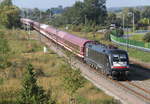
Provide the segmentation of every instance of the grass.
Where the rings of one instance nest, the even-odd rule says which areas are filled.
[[[38,41],[33,40],[29,40],[27,39],[28,37],[26,32],[21,30],[1,30],[5,32],[5,38],[9,40],[8,43],[11,49],[11,51],[9,54],[9,61],[11,62],[11,66],[3,70],[0,70],[0,104],[16,104],[17,99],[19,92],[22,87],[21,84],[21,80],[25,71],[25,68],[26,64],[30,62],[34,66],[37,77],[37,81],[39,85],[43,87],[47,92],[50,90],[52,91],[52,95],[58,102],[58,104],[68,104],[68,99],[69,97],[62,87],[62,83],[60,79],[60,74],[61,65],[65,63],[64,59],[59,57],[57,54],[50,50],[46,53],[47,54],[43,53],[43,48],[41,48],[45,45],[43,44]],[[92,84],[88,81],[87,81],[84,87],[80,89],[79,90],[76,95],[76,97],[78,104],[87,104],[91,102],[93,104],[117,104],[117,102],[115,102],[113,98],[107,95],[102,91],[98,89]],[[35,33],[32,33],[31,38],[36,38],[36,37]],[[87,35],[89,39],[91,35],[91,33]],[[97,34],[97,38],[101,37],[100,33],[98,36]]]
[[[137,49],[132,48],[128,48],[128,53],[130,58],[131,57],[140,61],[146,62],[150,62],[150,53],[149,52],[145,52]],[[119,46],[119,48],[126,50],[126,47],[124,46]]]
[[[143,40],[144,34],[135,34],[130,37],[128,38],[131,40],[141,41],[144,42]]]

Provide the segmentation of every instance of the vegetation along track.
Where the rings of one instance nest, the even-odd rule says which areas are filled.
[[[110,79],[112,78],[107,77],[99,71],[98,72],[95,68],[93,71],[93,68],[88,68],[92,71],[90,72],[93,72],[99,75],[100,77],[101,78],[102,78],[108,81],[112,84],[116,86],[116,87],[126,91],[127,93],[131,93],[131,94],[136,96],[137,97],[142,100],[144,100],[144,102],[147,102],[149,103],[150,101],[150,95],[149,91],[145,89],[140,87],[140,86],[134,84],[129,81],[117,81]],[[46,39],[43,38],[45,37],[41,38],[40,39],[40,40],[49,46],[51,45],[47,42],[51,42],[50,40]],[[83,64],[84,64],[82,60],[77,59],[78,61],[79,63],[79,61]],[[60,47],[56,44],[55,45],[57,48]],[[74,61],[75,64],[78,62]],[[62,51],[61,54],[63,54]],[[86,64],[85,64],[86,66],[88,65]],[[89,76],[87,75],[86,75],[87,77]],[[146,103],[144,103],[146,104],[148,103]],[[42,41],[43,40],[45,41]]]

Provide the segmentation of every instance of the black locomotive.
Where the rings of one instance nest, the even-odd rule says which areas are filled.
[[[114,78],[121,78],[119,77],[126,78],[128,76],[129,72],[129,66],[128,55],[126,51],[118,49],[103,45],[104,44],[98,44],[88,43],[87,42],[85,51],[85,55],[84,59],[87,64],[89,64],[93,67],[94,67],[107,75],[109,75],[113,77]]]

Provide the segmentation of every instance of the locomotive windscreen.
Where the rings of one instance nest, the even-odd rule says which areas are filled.
[[[122,62],[127,61],[127,56],[124,54],[113,54],[113,62],[117,62],[121,61]]]

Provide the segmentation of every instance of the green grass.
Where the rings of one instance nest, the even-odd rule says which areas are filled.
[[[130,58],[131,57],[140,61],[146,62],[150,62],[150,53],[149,52],[145,52],[137,49],[132,48],[128,48],[128,53]],[[124,46],[119,46],[119,48],[126,50],[126,47]]]
[[[131,40],[142,41],[143,43],[143,40],[144,34],[136,34],[128,38]]]
[[[0,78],[0,84],[1,86],[4,82],[4,79],[2,78]]]

